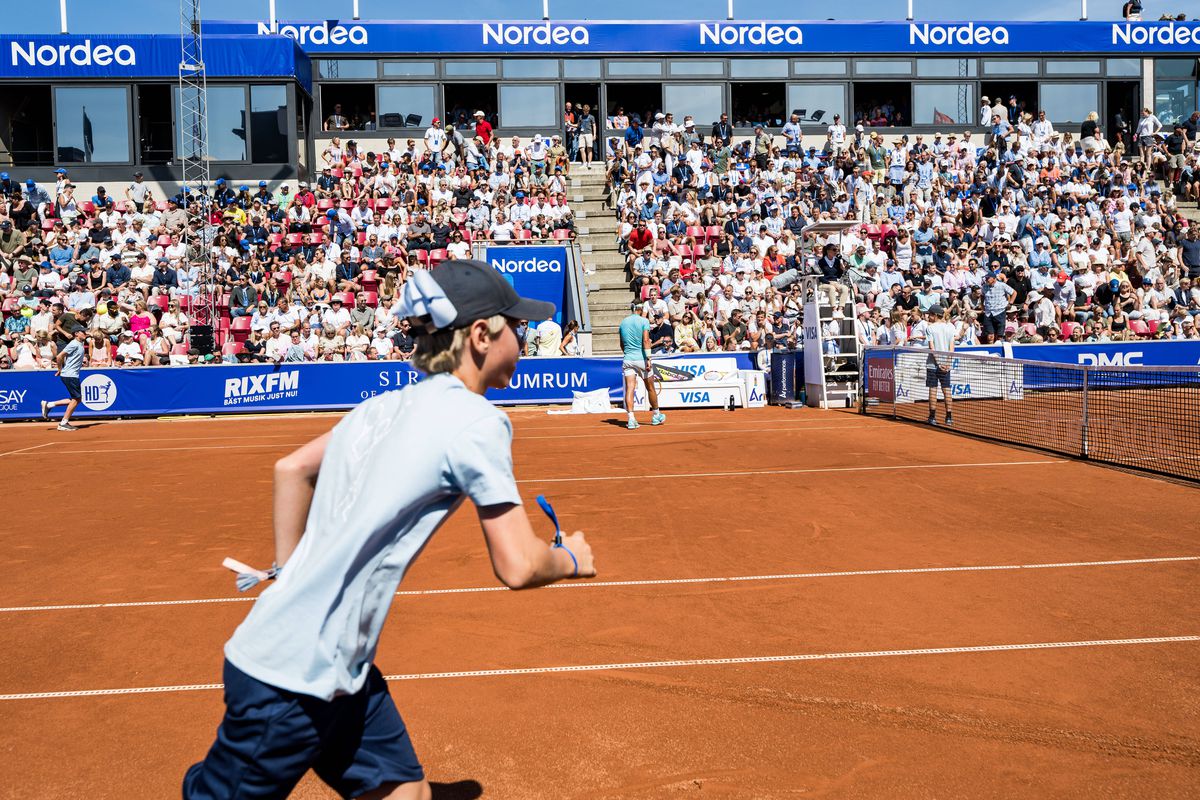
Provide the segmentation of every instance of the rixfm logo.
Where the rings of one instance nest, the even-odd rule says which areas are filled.
[[[964,25],[935,25],[910,23],[909,28],[910,45],[918,44],[939,46],[956,44],[966,46],[993,45],[1009,45],[1009,31],[1003,26],[991,26],[968,23]]]
[[[224,380],[224,406],[239,405],[247,403],[268,401],[298,396],[299,371],[292,371],[263,374]]]
[[[589,45],[589,32],[586,27],[579,25],[567,25],[546,23],[539,24],[483,23],[482,28],[482,43],[500,45],[564,45],[568,44],[581,45]]]
[[[368,34],[365,27],[358,25],[346,26],[338,24],[334,21],[326,21],[319,24],[302,25],[292,24],[279,25],[276,33],[292,38],[300,44],[325,45],[343,45],[347,44],[366,45],[368,41]],[[260,22],[257,26],[257,34],[269,36],[272,32],[269,24]]]
[[[727,45],[777,45],[782,44],[803,45],[803,30],[797,25],[769,25],[765,23],[751,24],[734,24],[714,23],[700,25],[700,44]]]
[[[136,66],[136,53],[130,45],[97,45],[93,47],[91,39],[85,39],[81,42],[73,45],[65,44],[39,44],[33,41],[23,43],[15,41],[11,43],[11,66],[23,65],[47,67],[73,65],[78,66],[109,66],[114,64],[124,66]]]

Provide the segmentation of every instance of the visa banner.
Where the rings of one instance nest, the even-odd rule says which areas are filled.
[[[527,246],[511,245],[486,248],[486,262],[505,277],[519,294],[528,298],[552,302],[557,309],[552,319],[562,326],[566,296],[567,250],[561,246]],[[530,320],[532,325],[543,320]]]
[[[82,402],[75,415],[82,417],[127,417],[181,414],[207,414],[348,409],[377,394],[402,388],[422,380],[423,374],[403,360],[323,364],[233,365],[82,370],[81,379]],[[570,403],[576,393],[605,388],[614,400],[622,400],[621,358],[522,358],[507,388],[487,392],[489,400],[498,405]],[[0,371],[0,419],[37,419],[40,415],[40,401],[66,398],[65,387],[51,370],[27,371]],[[750,368],[748,355],[739,354],[735,359],[723,354],[711,358],[724,367],[731,360],[740,368]],[[688,369],[697,369],[708,359],[702,355],[690,355],[680,361]],[[659,357],[664,363],[671,363],[671,357]]]

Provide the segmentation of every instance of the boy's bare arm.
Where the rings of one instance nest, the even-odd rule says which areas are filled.
[[[596,575],[591,549],[580,530],[563,538],[563,548],[553,548],[535,535],[523,506],[512,504],[503,504],[478,508],[479,519],[485,535],[494,571],[499,580],[511,589],[533,588],[571,577],[591,577]],[[576,557],[573,562],[567,550]],[[578,572],[576,576],[575,560],[578,564]]]
[[[275,462],[274,474],[274,501],[273,505],[276,564],[282,567],[289,558],[303,535],[321,463],[332,432],[328,432]]]

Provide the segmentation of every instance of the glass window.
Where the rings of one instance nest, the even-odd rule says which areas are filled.
[[[855,68],[858,75],[909,75],[912,71],[912,63],[907,60],[882,60],[878,61],[858,61]]]
[[[848,70],[847,63],[843,60],[825,60],[819,61],[805,60],[793,62],[793,74],[798,75],[846,75]]]
[[[287,89],[281,85],[252,85],[251,90],[251,144],[252,160],[257,163],[290,163],[287,130],[289,116],[287,105]]]
[[[1196,72],[1198,63],[1196,59],[1157,59],[1154,66],[1155,74],[1154,86],[1155,90],[1154,112],[1165,125],[1171,125],[1177,121],[1185,119],[1197,108],[1197,81]]]
[[[846,92],[844,84],[789,84],[787,91],[787,105],[789,114],[796,113],[800,115],[802,123],[815,124],[826,126],[832,123],[834,114],[840,115],[844,121],[846,117]]]
[[[977,77],[977,63],[975,59],[918,58],[917,63],[917,75],[923,77]]]
[[[724,87],[720,84],[663,84],[663,108],[672,113],[679,124],[685,116],[692,116],[698,129],[709,127],[719,119],[724,107]]]
[[[95,163],[108,162],[127,163],[131,161],[130,112],[129,90],[124,87],[97,87],[79,88],[55,87],[55,109],[56,152],[58,162],[77,163]]]
[[[983,65],[984,73],[991,75],[1039,75],[1039,62],[1035,60],[984,60]]]
[[[625,77],[632,76],[662,76],[662,63],[655,61],[609,61],[607,65],[608,75]]]
[[[1053,123],[1081,123],[1089,113],[1099,110],[1099,83],[1076,83],[1042,83],[1040,87],[1040,96],[1039,109],[1044,109]]]
[[[559,61],[551,59],[507,59],[503,62],[503,73],[505,78],[559,78]]]
[[[1141,77],[1141,63],[1140,59],[1132,58],[1126,59],[1107,59],[1107,75],[1117,77]]]
[[[563,65],[564,77],[570,79],[575,79],[598,78],[601,76],[601,61],[598,59],[565,59]]]
[[[436,73],[436,64],[432,62],[385,62],[382,66],[383,76],[388,77],[434,77]]]
[[[435,115],[436,91],[433,85],[414,84],[412,85],[387,85],[379,87],[377,104],[379,124],[381,128],[420,127],[427,126]]]
[[[1045,73],[1050,75],[1073,74],[1100,75],[1100,62],[1096,60],[1047,60],[1045,64]]]
[[[689,61],[671,61],[669,65],[670,73],[674,76],[724,76],[724,63],[719,61]]]
[[[556,91],[556,85],[501,85],[499,89],[500,127],[529,127],[556,128],[558,123]]]
[[[973,83],[918,83],[913,85],[913,125],[974,125],[976,112],[975,87]]]
[[[327,59],[318,61],[318,76],[323,79],[351,79],[355,80],[374,79],[378,76],[377,62],[369,59]]]
[[[731,77],[738,78],[788,77],[788,61],[784,59],[735,59],[730,62]]]
[[[444,65],[444,74],[448,77],[496,77],[498,73],[496,62],[478,62],[446,61]]]
[[[207,90],[208,141],[209,161],[243,161],[247,160],[246,93],[243,86],[210,86]],[[183,136],[184,124],[180,108],[178,86],[175,91],[176,122],[180,140],[177,151],[182,155],[185,151],[185,143],[191,147],[190,137]]]

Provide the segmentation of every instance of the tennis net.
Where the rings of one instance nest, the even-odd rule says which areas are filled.
[[[1200,371],[1197,367],[1091,366],[1007,359],[989,355],[956,352],[938,354],[940,362],[951,364],[948,389],[952,402],[953,430],[961,433],[1200,482]],[[862,412],[923,423],[929,418],[930,350],[907,348],[871,348],[863,354]],[[944,425],[944,387],[937,387],[937,425]]]

